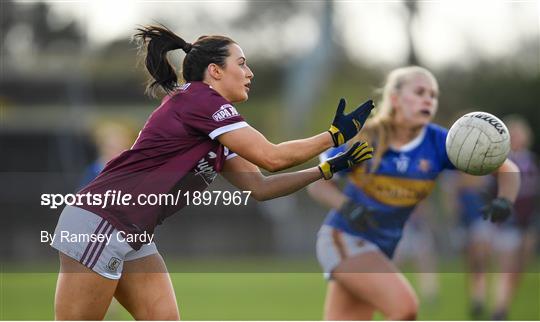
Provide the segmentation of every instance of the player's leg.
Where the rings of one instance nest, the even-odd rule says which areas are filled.
[[[506,227],[498,230],[498,238],[494,244],[500,270],[497,275],[495,289],[495,301],[492,319],[497,320],[503,320],[507,319],[508,312],[512,299],[514,293],[518,283],[521,272],[520,261],[520,248],[522,241],[522,237],[517,229]]]
[[[415,267],[418,272],[415,276],[418,282],[419,292],[423,301],[427,301],[432,304],[437,302],[439,287],[438,274],[436,273],[437,267],[437,257],[435,247],[435,242],[434,237],[429,230],[427,223],[422,223],[416,231],[413,239],[416,250],[413,257]]]
[[[339,320],[343,321],[350,320],[361,320],[365,321],[373,319],[373,313],[375,312],[375,308],[370,304],[360,299],[340,284],[334,281],[329,281],[326,294],[326,298],[324,308],[324,319],[328,321],[335,321]]]
[[[413,319],[416,315],[418,305],[416,296],[411,286],[395,266],[379,249],[375,244],[356,236],[351,235],[330,226],[323,225],[318,233],[317,244],[317,257],[327,277],[332,277],[334,281],[329,284],[329,292],[326,304],[326,317],[330,318],[351,319],[361,319],[371,314],[374,309],[380,311],[389,319]],[[357,311],[350,308],[354,300],[359,307]],[[340,284],[340,287],[330,286]]]
[[[540,230],[537,225],[531,224],[530,228],[522,230],[523,237],[522,242],[520,246],[520,266],[522,271],[526,270],[527,266],[534,257],[537,243],[538,241],[538,234],[537,230]]]
[[[416,318],[418,307],[418,299],[413,289],[410,284],[387,257],[379,251],[370,251],[343,260],[332,273],[334,280],[356,297],[359,301],[363,301],[382,313],[388,320],[412,320]]]
[[[497,274],[495,289],[495,303],[493,313],[494,314],[490,317],[494,320],[506,320],[507,318],[509,309],[516,286],[519,278],[518,273],[514,272],[501,272]]]
[[[467,261],[469,268],[469,281],[468,279],[470,298],[470,315],[472,319],[481,319],[484,317],[486,302],[487,285],[486,270],[491,250],[491,237],[494,233],[490,223],[482,220],[478,220],[471,225],[468,232],[466,250]]]
[[[83,209],[71,206],[66,206],[61,213],[55,231],[55,238],[51,246],[60,252],[60,268],[55,297],[55,318],[62,320],[98,320],[103,319],[109,306],[116,288],[119,275],[109,271],[105,267],[112,255],[117,258],[123,258],[118,248],[113,247],[103,240],[98,239],[89,241],[82,238],[71,240],[60,237],[67,232],[71,235],[80,236],[90,235],[101,236],[110,236],[114,230],[113,226],[104,219]]]
[[[372,305],[358,298],[339,283],[331,280],[328,284],[325,302],[324,315],[324,320],[372,320],[375,309]]]
[[[55,297],[55,320],[102,320],[105,315],[113,297],[118,281],[112,279],[108,279],[94,272],[81,264],[77,261],[61,253],[60,254],[60,272],[58,278]]]
[[[130,313],[137,320],[179,320],[180,318],[176,299],[171,280],[162,257],[157,252],[151,255],[129,261],[124,262],[124,271],[120,280],[114,296]]]

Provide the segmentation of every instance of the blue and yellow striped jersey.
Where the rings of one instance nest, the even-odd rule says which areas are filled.
[[[352,228],[343,217],[338,214],[336,210],[331,210],[324,223],[354,235],[359,236],[376,244],[387,256],[391,257],[402,235],[403,227],[415,206],[422,200],[427,197],[434,187],[437,176],[445,169],[455,169],[446,153],[445,144],[447,130],[435,124],[429,124],[422,131],[417,138],[398,149],[389,148],[385,153],[377,169],[373,171],[373,160],[368,160],[366,167],[359,167],[347,173],[348,182],[344,189],[344,194],[359,203],[375,210],[373,218],[377,226],[363,231],[357,231]],[[347,146],[343,145],[327,151],[321,155],[321,159],[326,159],[346,150]]]

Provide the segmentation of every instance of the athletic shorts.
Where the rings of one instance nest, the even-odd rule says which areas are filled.
[[[360,237],[349,234],[328,225],[323,225],[319,231],[317,237],[316,251],[318,260],[322,268],[326,279],[331,279],[331,275],[333,271],[344,259],[368,252],[376,251],[380,252],[378,246]]]
[[[496,234],[497,227],[492,223],[490,221],[479,218],[472,223],[468,228],[469,234],[469,238],[471,242],[481,242],[490,243],[493,239]]]
[[[104,277],[111,279],[119,279],[121,276],[124,262],[130,261],[158,253],[155,243],[144,244],[139,250],[135,250],[126,242],[122,238],[118,238],[118,232],[108,221],[93,213],[77,207],[71,206],[66,206],[62,212],[55,230],[55,238],[51,246],[66,255],[78,261],[83,265]]]
[[[493,246],[496,251],[503,252],[513,252],[518,251],[521,245],[523,237],[523,232],[516,227],[512,227],[502,226],[495,228],[496,234],[493,239]]]
[[[491,244],[494,250],[501,252],[509,252],[516,251],[520,247],[523,236],[522,232],[517,227],[501,225],[497,225],[485,220],[480,219],[471,225],[470,230],[470,242],[485,242]]]
[[[396,250],[395,257],[394,257],[397,261],[407,259],[417,258],[418,254],[422,253],[427,254],[431,254],[436,252],[435,247],[435,241],[432,232],[428,226],[424,224],[417,226],[406,224],[403,231],[402,238],[399,243]]]

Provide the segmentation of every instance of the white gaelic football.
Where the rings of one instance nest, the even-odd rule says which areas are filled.
[[[496,117],[488,113],[482,112],[473,112],[465,115],[460,118],[453,124],[448,133],[446,141],[446,150],[450,160],[456,168],[472,175],[485,175],[490,173],[500,167],[507,157],[510,150],[510,136],[507,128],[503,122]]]

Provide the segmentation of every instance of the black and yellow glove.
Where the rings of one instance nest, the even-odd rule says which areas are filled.
[[[377,228],[378,224],[374,217],[376,213],[374,208],[362,205],[355,202],[349,199],[338,211],[338,212],[349,224],[352,228],[358,231],[364,231]]]
[[[505,198],[500,197],[494,199],[487,205],[481,208],[481,212],[483,213],[483,218],[492,222],[497,223],[504,222],[513,212],[513,206],[512,202]]]
[[[319,168],[325,180],[331,179],[334,173],[347,169],[359,164],[364,161],[373,158],[373,148],[368,146],[367,142],[357,142],[353,145],[345,152],[340,153],[333,157],[328,159],[320,164]]]
[[[339,146],[343,144],[353,137],[360,131],[368,117],[374,107],[373,100],[368,100],[352,112],[346,115],[344,113],[346,102],[345,98],[341,98],[336,111],[335,117],[329,130],[330,133],[334,142],[335,147]]]

